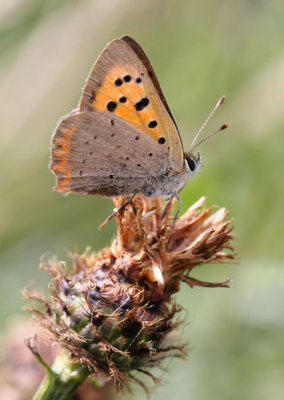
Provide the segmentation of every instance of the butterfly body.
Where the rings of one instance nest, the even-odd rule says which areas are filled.
[[[125,36],[109,43],[99,57],[91,71],[77,109],[70,113],[59,122],[52,139],[52,157],[50,167],[56,176],[57,182],[55,190],[63,192],[76,192],[109,196],[128,195],[139,192],[147,196],[157,196],[168,197],[181,190],[200,167],[200,156],[196,159],[190,154],[185,154],[176,123],[168,106],[150,62],[140,46],[131,37]]]
[[[175,192],[177,193],[184,188],[185,185],[187,184],[191,177],[195,175],[198,172],[200,165],[199,161],[192,172],[189,167],[186,158],[183,165],[183,169],[179,172],[172,174],[166,174],[156,178],[152,178],[153,180],[148,182],[145,187],[141,190],[144,195],[147,196],[168,197]]]

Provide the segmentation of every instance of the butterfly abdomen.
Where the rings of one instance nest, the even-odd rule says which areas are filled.
[[[189,180],[192,175],[192,173],[185,168],[181,172],[177,173],[169,174],[165,174],[155,179],[155,183],[152,182],[152,186],[148,184],[143,188],[142,192],[147,196],[168,197],[174,193],[178,193],[186,184]],[[149,186],[154,189],[149,193]]]

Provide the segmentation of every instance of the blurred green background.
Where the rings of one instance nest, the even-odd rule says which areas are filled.
[[[0,110],[1,115],[0,152],[1,179],[0,186],[0,233],[1,237],[0,322],[3,331],[11,316],[19,313],[23,304],[21,290],[31,280],[43,287],[49,279],[37,267],[40,256],[57,254],[59,258],[66,259],[67,249],[83,251],[88,244],[97,250],[109,243],[115,232],[114,221],[99,233],[96,228],[112,211],[112,201],[94,196],[62,195],[51,192],[55,180],[48,168],[51,134],[59,118],[75,107],[91,66],[106,43],[123,34],[130,34],[142,45],[153,64],[173,113],[179,125],[185,148],[189,148],[191,140],[220,96],[226,94],[228,99],[210,123],[207,133],[227,121],[231,128],[202,146],[203,168],[182,192],[183,210],[204,194],[209,203],[227,207],[235,219],[236,246],[240,260],[239,264],[203,267],[193,276],[214,281],[233,278],[234,282],[230,289],[183,288],[177,299],[188,309],[188,323],[182,332],[192,346],[188,360],[169,362],[169,373],[162,374],[165,386],[159,388],[151,395],[152,399],[232,400],[247,399],[284,399],[284,315],[283,226],[284,188],[283,184],[284,126],[284,2],[280,0],[191,0],[102,0],[98,1],[84,0],[1,0],[0,7]],[[145,395],[137,388],[137,399]]]

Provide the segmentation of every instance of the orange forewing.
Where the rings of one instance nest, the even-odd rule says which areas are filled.
[[[138,57],[145,67],[152,82],[160,98],[168,113],[172,119],[178,131],[178,128],[175,120],[166,100],[166,99],[162,90],[159,82],[154,70],[147,56],[141,46],[132,38],[129,36],[125,35],[121,37],[121,41],[122,40],[128,44]]]
[[[107,111],[107,104],[111,101],[115,101],[117,105],[114,111],[115,115],[123,119],[132,125],[139,129],[147,132],[157,139],[163,136],[163,130],[161,125],[151,129],[147,128],[148,124],[152,121],[156,121],[157,117],[151,104],[153,101],[149,95],[150,105],[141,112],[137,112],[134,106],[145,94],[145,87],[144,83],[137,84],[135,79],[131,79],[131,82],[125,83],[123,89],[118,88],[113,84],[117,76],[137,76],[137,72],[130,66],[119,67],[119,66],[111,69],[105,78],[104,84],[98,91],[92,104],[95,111]],[[122,103],[118,100],[122,98],[127,98],[126,103]]]
[[[142,131],[150,135],[157,141],[161,140],[166,152],[167,152],[172,166],[172,171],[181,171],[183,164],[183,148],[175,122],[170,112],[154,73],[150,66],[148,58],[144,63],[125,40],[115,39],[103,51],[94,66],[90,74],[83,92],[79,105],[79,110],[86,110],[100,112],[111,112]],[[139,102],[146,98],[148,104],[139,109]],[[130,39],[135,43],[134,39]]]

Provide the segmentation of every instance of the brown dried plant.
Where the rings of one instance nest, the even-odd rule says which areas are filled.
[[[223,208],[210,207],[206,209],[204,197],[191,206],[185,214],[175,220],[171,217],[173,205],[167,210],[165,218],[161,221],[165,203],[160,199],[140,197],[136,196],[130,205],[116,216],[117,224],[117,236],[110,246],[97,253],[91,252],[89,248],[82,255],[71,253],[72,265],[69,270],[64,263],[54,260],[42,261],[41,268],[49,272],[52,278],[50,289],[51,295],[48,299],[35,290],[25,289],[25,296],[39,301],[44,307],[32,307],[34,321],[47,329],[52,335],[53,341],[68,350],[71,360],[84,364],[95,378],[104,381],[113,381],[119,387],[132,378],[145,387],[144,383],[135,371],[151,377],[156,384],[157,380],[150,371],[152,366],[159,366],[166,357],[184,357],[186,353],[186,346],[178,335],[174,335],[182,319],[178,316],[182,308],[176,304],[173,295],[179,290],[181,281],[191,286],[220,287],[228,287],[230,281],[211,283],[198,280],[192,276],[193,269],[203,264],[214,263],[221,263],[234,259],[233,249],[230,244],[232,237],[232,219],[227,219],[228,211]],[[126,202],[124,197],[114,199],[116,210]]]

